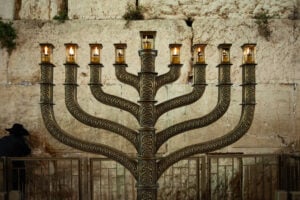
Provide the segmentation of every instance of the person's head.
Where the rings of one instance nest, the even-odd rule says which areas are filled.
[[[29,134],[29,132],[24,128],[22,124],[15,123],[12,127],[13,128],[8,128],[4,130],[8,131],[11,135],[20,136],[28,136]]]

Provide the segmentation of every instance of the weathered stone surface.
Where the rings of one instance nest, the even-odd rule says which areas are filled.
[[[257,14],[263,12],[267,12],[271,17],[280,18],[299,19],[299,0],[279,0],[275,1],[271,0],[255,1],[242,0],[238,1],[232,0],[223,1],[211,0],[167,0],[139,0],[138,4],[144,8],[143,14],[145,15],[146,19],[181,19],[214,18],[220,18],[224,19],[233,18],[252,18]],[[70,19],[122,19],[123,15],[128,11],[127,5],[135,6],[136,1],[132,0],[120,1],[116,0],[110,1],[85,0],[83,4],[81,0],[70,0],[67,5],[68,9],[68,15]],[[51,19],[61,11],[65,2],[62,0],[47,0],[37,1],[33,0],[19,1],[3,1],[3,3],[0,2],[1,17],[5,19],[33,19]]]
[[[221,18],[225,19],[230,18],[252,18],[258,13],[267,11],[271,16],[276,16],[282,18],[287,18],[292,16],[296,8],[296,2],[288,0],[274,1],[264,0],[266,1],[248,1],[244,0],[240,1],[228,0],[229,1],[206,0],[197,0],[193,1],[187,0],[174,0],[167,1],[159,0],[141,0],[140,4],[146,8],[146,14],[148,18],[167,18],[172,19],[177,18],[177,19],[198,18],[208,17],[211,18]]]

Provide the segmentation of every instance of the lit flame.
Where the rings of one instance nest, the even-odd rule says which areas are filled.
[[[174,50],[174,54],[172,55],[178,55],[177,48],[175,46]]]
[[[44,51],[44,55],[48,55],[48,48],[49,47],[45,46]]]
[[[70,47],[69,51],[69,55],[72,56],[74,55],[74,51],[73,47]]]
[[[201,48],[199,46],[198,50],[198,54],[199,56],[202,55]]]
[[[94,52],[94,56],[99,56],[99,49],[96,47],[95,46]]]
[[[246,51],[246,55],[251,55],[250,48],[247,48]]]
[[[120,57],[124,56],[123,55],[123,51],[120,49],[119,48],[117,55]]]

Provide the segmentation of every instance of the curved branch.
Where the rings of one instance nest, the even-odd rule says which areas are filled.
[[[93,95],[96,99],[104,104],[116,107],[129,112],[130,113],[138,120],[139,106],[139,105],[125,99],[112,95],[105,93],[102,89],[102,85],[100,84],[90,84],[90,88]]]
[[[243,107],[242,111],[241,118],[237,126],[231,131],[227,134],[213,140],[193,145],[191,145],[180,150],[174,152],[158,162],[158,177],[161,176],[164,171],[169,167],[178,161],[182,159],[190,156],[196,154],[204,153],[213,151],[229,145],[237,141],[238,140],[247,132],[251,125],[253,119],[255,106],[253,105],[248,105],[244,104]]]
[[[176,124],[157,133],[157,150],[159,149],[162,144],[172,137],[176,136],[176,135],[186,131],[199,128],[204,127],[214,122],[224,115],[226,112],[230,104],[230,92],[231,94],[230,87],[232,85],[219,85],[218,102],[214,109],[208,114],[202,117],[197,118],[181,122],[181,123]]]
[[[129,85],[133,87],[139,92],[139,77],[126,71],[127,64],[114,64],[115,68],[115,71],[117,79],[121,82]]]
[[[175,81],[180,77],[182,64],[172,64],[170,65],[169,66],[170,70],[166,73],[161,75],[156,78],[156,92],[163,86],[169,83],[171,83]]]
[[[52,136],[64,144],[83,151],[92,153],[101,154],[118,162],[128,169],[133,175],[137,180],[137,162],[134,160],[130,158],[124,153],[106,145],[93,143],[80,140],[70,135],[66,132],[61,129],[57,123],[54,116],[53,106],[49,104],[45,104],[41,103],[41,110],[45,126]]]
[[[83,123],[92,127],[105,129],[106,130],[111,131],[118,134],[122,136],[132,143],[136,149],[138,148],[137,139],[137,132],[120,124],[116,123],[112,121],[100,118],[95,117],[87,113],[83,110],[81,108],[77,100],[77,85],[75,84],[65,84],[65,100],[66,106],[70,113],[78,120]]]
[[[163,114],[173,109],[187,105],[188,105],[198,100],[203,94],[205,90],[205,85],[194,85],[193,91],[188,94],[180,96],[170,100],[168,100],[157,105],[156,108],[156,120]]]

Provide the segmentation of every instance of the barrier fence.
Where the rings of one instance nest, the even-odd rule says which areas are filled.
[[[159,179],[159,183],[158,200],[258,200],[269,200],[278,199],[276,195],[276,191],[281,190],[288,192],[295,191],[300,191],[300,161],[299,157],[292,155],[278,155],[274,154],[262,155],[226,154],[210,154],[202,156],[189,158],[180,161],[169,168]],[[3,199],[8,199],[8,194],[17,193],[18,199],[35,200],[121,200],[134,200],[136,196],[135,180],[131,174],[123,166],[116,162],[105,158],[42,158],[30,157],[28,158],[2,158],[0,162],[0,192]]]

